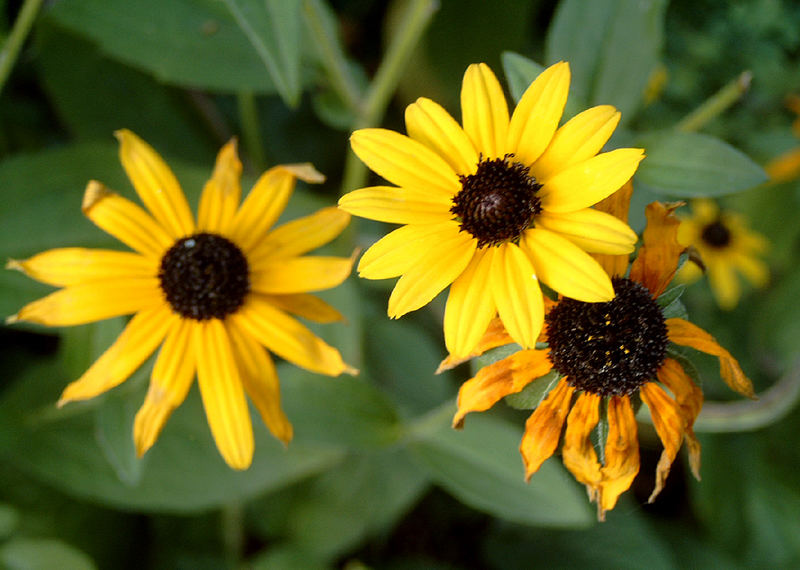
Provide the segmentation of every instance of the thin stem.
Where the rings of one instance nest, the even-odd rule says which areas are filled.
[[[260,135],[260,124],[256,98],[252,91],[242,91],[237,94],[237,103],[241,130],[246,149],[252,161],[255,171],[259,173],[264,169],[264,164],[265,154]]]
[[[744,71],[736,78],[725,86],[676,124],[676,130],[687,132],[698,131],[712,120],[721,114],[740,99],[743,94],[748,90],[752,81],[752,72]]]
[[[42,3],[42,0],[25,0],[14,24],[12,30],[0,52],[0,92],[1,92],[12,69],[24,42],[30,30]]]
[[[355,129],[374,126],[380,122],[412,54],[439,5],[437,0],[411,0],[402,18],[397,31],[385,55],[367,92],[363,105],[354,125]],[[367,177],[367,167],[350,151],[346,160],[342,188],[343,193],[364,185]]]

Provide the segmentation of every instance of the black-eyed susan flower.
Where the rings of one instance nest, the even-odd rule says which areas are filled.
[[[527,89],[510,118],[502,88],[492,71],[484,64],[471,65],[465,73],[461,91],[462,127],[437,103],[423,97],[407,107],[405,114],[407,136],[386,129],[360,129],[351,136],[352,149],[373,171],[397,186],[375,186],[350,192],[340,199],[340,207],[357,216],[404,225],[382,238],[365,252],[357,268],[361,277],[372,279],[400,277],[389,299],[388,314],[393,319],[423,306],[450,285],[444,318],[444,339],[451,355],[468,355],[497,313],[514,340],[525,347],[533,347],[543,324],[543,299],[539,280],[565,295],[588,302],[607,301],[614,296],[611,280],[588,252],[619,254],[631,252],[636,239],[631,229],[617,218],[591,208],[630,179],[644,155],[642,149],[620,149],[598,154],[616,128],[621,114],[610,106],[597,106],[579,114],[558,128],[570,84],[569,64],[560,62],[544,70]]]
[[[337,286],[350,274],[351,259],[303,255],[335,238],[349,222],[349,215],[333,206],[272,229],[292,193],[297,178],[318,183],[324,179],[310,164],[276,166],[262,175],[241,205],[240,165],[234,140],[221,148],[214,170],[201,195],[197,223],[173,172],[153,149],[128,130],[117,131],[124,170],[149,212],[93,180],[88,184],[81,209],[90,220],[131,248],[133,252],[74,248],[53,249],[9,265],[40,281],[63,288],[24,307],[7,321],[26,321],[51,326],[77,325],[134,313],[118,340],[79,378],[65,388],[58,405],[92,398],[124,382],[160,345],[146,398],[134,421],[134,440],[140,456],[152,446],[172,411],[183,402],[196,373],[209,426],[221,455],[233,469],[246,469],[252,461],[254,439],[245,393],[249,396],[270,431],[285,444],[292,438],[292,427],[281,408],[278,377],[269,351],[311,371],[333,376],[352,371],[337,352],[289,314],[327,323],[341,318],[335,309],[309,293]]]
[[[482,369],[461,387],[453,425],[459,428],[468,412],[487,410],[502,397],[519,392],[536,380],[553,382],[527,421],[520,447],[527,479],[556,451],[563,434],[562,461],[580,483],[586,485],[591,500],[597,502],[599,519],[614,507],[620,494],[629,488],[640,467],[634,404],[638,398],[648,407],[664,449],[657,466],[656,485],[650,498],[651,503],[662,489],[671,466],[685,438],[689,449],[690,467],[699,478],[700,447],[692,428],[703,404],[703,395],[677,360],[668,353],[670,343],[693,348],[718,357],[723,380],[736,391],[752,397],[752,387],[735,358],[704,331],[683,318],[666,318],[658,299],[672,279],[683,247],[676,240],[679,221],[672,215],[672,207],[653,202],[647,209],[648,224],[641,248],[627,278],[623,276],[627,266],[607,258],[602,264],[610,273],[616,296],[610,302],[590,303],[567,298],[547,302],[546,326],[540,339],[546,348],[519,351]],[[479,345],[476,354],[512,341],[496,319]],[[607,427],[599,458],[591,436],[602,420]],[[450,359],[442,364],[447,368],[459,361]]]
[[[679,278],[683,281],[691,281],[698,278],[702,272],[699,263],[706,270],[712,292],[719,306],[724,309],[730,309],[736,306],[741,296],[740,274],[756,287],[764,286],[768,279],[768,268],[760,258],[767,248],[767,241],[763,236],[749,229],[744,217],[732,211],[720,210],[714,201],[706,199],[698,199],[691,202],[692,215],[682,221],[679,231],[679,242],[694,248],[699,258],[684,265],[679,273]]]

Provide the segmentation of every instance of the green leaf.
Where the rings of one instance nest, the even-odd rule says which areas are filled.
[[[765,182],[767,178],[764,170],[742,152],[717,138],[705,134],[668,131],[644,135],[637,141],[638,145],[644,147],[647,157],[641,164],[635,176],[635,182],[645,185],[650,191],[672,197],[716,196],[738,192]]]
[[[569,61],[572,74],[571,94],[585,107],[602,104],[611,104],[621,111],[623,122],[630,119],[641,105],[643,93],[651,74],[656,69],[663,40],[663,19],[666,2],[662,0],[597,0],[590,2],[579,0],[565,0],[560,3],[548,33],[546,45],[546,61],[552,63],[562,60]]]
[[[593,518],[585,495],[556,460],[548,461],[526,484],[522,462],[518,452],[521,430],[485,414],[475,414],[467,419],[463,431],[453,430],[448,423],[454,412],[450,404],[437,413],[448,412],[446,417],[423,418],[421,423],[411,427],[414,438],[409,446],[433,479],[464,503],[500,518],[524,524],[557,527],[582,527],[590,524]]]
[[[19,512],[12,506],[4,503],[0,503],[0,541],[6,539],[15,532],[19,524]]]
[[[683,283],[670,288],[656,299],[657,304],[661,307],[663,315],[665,319],[674,318],[688,319],[688,312],[680,299],[686,287]]]
[[[72,0],[53,4],[46,14],[59,23],[97,43],[103,52],[112,57],[151,73],[161,80],[175,85],[228,92],[246,90],[262,93],[273,93],[277,87],[270,81],[271,73],[265,73],[265,65],[249,39],[245,36],[226,6],[217,0],[175,0],[168,2],[157,0]],[[280,72],[291,87],[290,70],[280,67]],[[285,55],[271,54],[282,66]]]
[[[527,410],[532,410],[536,408],[561,379],[563,376],[556,371],[552,371],[547,374],[538,378],[531,382],[520,392],[506,396],[504,400],[508,405],[516,409]]]
[[[83,552],[59,540],[39,538],[16,538],[0,546],[0,562],[3,568],[14,570],[42,570],[56,567],[60,570],[92,570],[96,568],[94,562]]]

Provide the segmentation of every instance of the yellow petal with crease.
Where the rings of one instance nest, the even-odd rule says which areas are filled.
[[[312,321],[319,323],[330,323],[344,321],[345,317],[336,309],[318,297],[309,294],[299,293],[300,294],[278,295],[260,295],[264,300],[285,311]]]
[[[368,167],[388,181],[398,186],[413,188],[436,195],[447,197],[454,195],[460,188],[459,180],[455,172],[445,160],[421,143],[407,136],[386,129],[370,128],[355,131],[350,138],[352,150]]]
[[[117,339],[79,379],[69,384],[64,390],[58,403],[59,407],[71,401],[90,399],[122,383],[154,352],[178,317],[172,314],[166,306],[161,306],[143,311],[134,316]]]
[[[265,258],[283,258],[301,255],[328,243],[337,237],[349,223],[351,215],[334,206],[321,209],[313,214],[290,221],[269,232],[264,239],[254,246],[249,256],[250,267],[256,267]]]
[[[120,160],[128,176],[142,201],[155,218],[174,240],[194,232],[195,225],[189,206],[177,180],[169,167],[153,148],[129,130],[121,129],[114,133],[120,143]]]
[[[464,270],[474,254],[476,247],[476,240],[466,232],[460,233],[453,232],[447,239],[426,244],[427,250],[405,274],[399,279],[390,296],[388,306],[388,314],[390,318],[396,318],[425,305],[456,279]]]
[[[564,296],[587,302],[597,302],[610,301],[614,296],[614,291],[609,277],[596,260],[570,241],[545,229],[535,228],[526,231],[522,245],[525,251],[530,257],[540,280]]]
[[[453,215],[449,210],[452,205],[452,199],[439,194],[434,194],[413,188],[379,186],[356,190],[345,195],[339,201],[339,206],[350,214],[365,218],[389,223],[408,224],[434,223],[452,219]]]
[[[560,62],[545,69],[531,84],[522,95],[510,120],[507,149],[515,155],[515,161],[529,166],[539,158],[551,142],[560,121],[568,95],[570,80],[570,71],[568,63]]]
[[[198,226],[199,230],[225,235],[229,234],[234,217],[241,198],[241,177],[242,165],[237,155],[235,139],[230,141],[219,151],[212,176],[204,187],[200,201],[198,213]]]
[[[259,266],[258,271],[251,273],[250,280],[251,290],[261,293],[272,294],[286,294],[319,291],[331,288],[340,284],[351,274],[353,259],[336,257],[308,256],[296,258],[286,259],[279,259],[272,263],[266,263]]]
[[[601,105],[589,109],[578,114],[556,131],[549,146],[530,168],[532,173],[540,183],[545,183],[554,175],[599,153],[613,133],[622,115],[613,107],[608,105]]]
[[[148,257],[160,259],[164,252],[175,242],[167,233],[148,213],[131,201],[109,190],[99,182],[90,181],[85,191],[82,204],[82,211],[89,219],[99,227],[136,251]]]
[[[492,295],[488,294],[490,281],[493,248],[478,249],[469,264],[460,276],[455,279],[451,287],[445,309],[444,320],[444,331],[445,343],[451,356],[456,359],[469,355],[484,334],[490,322],[497,312]]]
[[[25,321],[50,326],[69,326],[89,323],[117,316],[132,314],[138,311],[164,305],[158,279],[154,278],[137,279],[118,278],[67,287],[26,305],[15,315],[9,318],[7,322]]]
[[[147,394],[143,405],[137,413],[134,422],[134,439],[137,455],[141,457],[155,442],[172,412],[184,401],[194,379],[196,368],[195,347],[192,332],[193,321],[185,319],[174,319],[154,366]]]
[[[627,224],[630,201],[633,190],[632,182],[629,181],[618,190],[605,199],[597,203],[594,207],[595,210],[608,214],[618,219]],[[612,277],[625,275],[628,269],[629,262],[629,258],[628,254],[620,255],[604,254],[598,253],[592,255],[604,269],[608,275]]]
[[[452,222],[404,226],[389,233],[378,241],[365,251],[358,265],[358,272],[360,277],[368,279],[383,279],[399,276],[411,270],[425,254],[430,244],[448,240],[458,232],[458,225]]]
[[[511,337],[524,348],[533,348],[543,325],[544,309],[542,294],[533,265],[520,248],[511,242],[498,246],[495,252],[491,272],[491,292],[498,310],[498,314]]]
[[[589,208],[572,212],[562,213],[542,212],[536,219],[536,225],[567,239],[585,251],[595,253],[603,253],[616,255],[632,253],[638,237],[628,225],[612,215]]]
[[[197,360],[197,370],[198,382],[207,419],[210,428],[218,450],[228,465],[234,469],[243,470],[250,466],[254,450],[254,441],[248,406],[246,400],[238,367],[228,334],[222,321],[218,319],[211,319],[194,324],[193,329]]]
[[[293,437],[293,428],[281,407],[280,400],[280,386],[276,368],[271,358],[266,350],[245,333],[239,330],[238,326],[229,323],[228,328],[236,360],[240,367],[241,379],[246,392],[258,410],[265,424],[273,435],[286,445]]]
[[[406,108],[405,113],[406,128],[409,136],[425,145],[445,160],[456,173],[462,175],[474,174],[479,159],[478,154],[469,138],[461,127],[446,110],[432,100],[422,97]]]
[[[464,130],[472,142],[474,147],[485,159],[501,158],[510,150],[506,147],[509,123],[509,116],[507,104],[502,88],[493,72],[485,63],[469,65],[462,80],[461,98],[462,119]]]
[[[30,277],[46,284],[64,287],[94,281],[113,279],[139,279],[157,276],[158,264],[155,260],[136,253],[84,248],[59,248],[42,252],[24,261],[10,260],[6,268],[20,270]]]
[[[610,195],[618,189],[634,175],[640,161],[645,157],[642,149],[626,148],[615,150],[595,156],[572,166],[556,174],[543,185],[539,192],[543,210],[555,212],[569,212],[589,207]]]
[[[676,403],[664,390],[654,383],[648,382],[643,385],[640,392],[642,400],[648,407],[656,431],[664,446],[663,450],[656,468],[656,480],[654,488],[647,502],[652,503],[664,487],[668,475],[682,443],[684,431],[684,420]]]
[[[546,397],[536,408],[526,422],[524,434],[520,446],[520,451],[525,467],[525,476],[528,480],[555,451],[561,437],[562,429],[571,405],[571,399],[575,389],[564,378],[550,391]]]

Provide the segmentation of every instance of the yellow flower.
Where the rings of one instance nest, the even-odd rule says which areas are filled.
[[[351,135],[353,152],[379,175],[397,186],[375,186],[354,191],[340,198],[340,207],[357,216],[404,225],[385,236],[366,251],[358,266],[360,277],[379,279],[401,276],[389,299],[388,314],[393,319],[425,305],[451,284],[444,317],[444,339],[451,355],[468,355],[497,313],[514,340],[526,348],[534,345],[543,323],[543,300],[539,280],[562,294],[589,302],[606,301],[614,296],[609,278],[587,252],[622,254],[632,252],[636,236],[620,219],[590,208],[630,179],[644,155],[642,149],[620,149],[598,154],[615,129],[621,115],[612,106],[598,106],[582,112],[558,128],[570,86],[569,64],[560,62],[544,70],[523,95],[510,118],[501,85],[486,64],[470,65],[464,76],[461,94],[463,128],[437,103],[422,97],[405,109],[407,136],[384,129],[362,129]]]
[[[730,309],[736,306],[741,296],[741,290],[738,273],[740,273],[757,288],[763,286],[768,281],[768,267],[758,256],[767,250],[767,241],[763,236],[749,229],[743,217],[730,211],[721,211],[713,201],[706,199],[699,199],[692,202],[693,215],[682,222],[679,231],[679,239],[684,245],[693,246],[699,255],[700,261],[707,271],[712,292],[720,307],[724,309]],[[693,262],[685,264],[678,275],[681,281],[692,281],[700,276],[700,267]]]
[[[341,319],[338,311],[310,293],[336,286],[346,279],[352,268],[351,259],[302,255],[334,239],[349,222],[349,214],[332,207],[272,229],[292,193],[297,178],[316,183],[325,179],[309,164],[276,166],[262,175],[239,208],[241,166],[233,140],[220,150],[212,177],[206,184],[201,195],[197,224],[173,172],[153,149],[128,130],[117,131],[122,165],[148,211],[92,180],[86,188],[82,208],[88,219],[135,251],[131,252],[75,248],[52,249],[22,261],[10,261],[9,266],[61,289],[20,309],[8,322],[25,321],[51,326],[77,325],[135,313],[117,340],[81,377],[65,388],[58,405],[94,397],[122,383],[161,345],[146,398],[134,421],[134,440],[140,457],[152,446],[172,411],[184,401],[196,372],[210,429],[223,459],[234,469],[246,469],[252,461],[254,440],[245,393],[249,395],[270,431],[285,444],[292,438],[292,427],[281,409],[277,373],[267,349],[307,370],[333,376],[354,370],[345,364],[338,351],[321,340],[287,313],[324,323]]]
[[[486,410],[503,397],[522,391],[529,383],[554,370],[557,374],[554,385],[528,418],[520,447],[527,479],[557,450],[565,421],[562,460],[578,481],[586,485],[591,500],[597,502],[600,521],[614,507],[620,494],[629,488],[639,469],[639,453],[632,398],[639,397],[647,405],[664,448],[656,471],[656,484],[649,500],[653,501],[662,489],[671,466],[683,442],[687,441],[693,473],[699,478],[700,446],[692,427],[703,404],[703,395],[678,362],[666,352],[670,343],[691,347],[719,358],[722,378],[732,389],[752,397],[752,386],[731,354],[703,330],[682,318],[666,318],[657,300],[674,276],[683,247],[675,239],[679,222],[672,213],[672,208],[655,202],[647,208],[648,225],[641,248],[628,277],[623,277],[627,263],[621,267],[608,258],[602,263],[613,279],[616,296],[611,302],[587,303],[567,298],[548,302],[545,330],[539,340],[548,344],[546,349],[521,350],[482,369],[460,388],[454,427],[460,427],[469,412]],[[512,342],[495,320],[474,354]],[[602,417],[609,428],[600,460],[590,437]],[[452,357],[443,362],[443,369],[459,363]]]
[[[785,152],[772,160],[765,165],[765,169],[771,181],[777,183],[788,182],[797,179],[800,175],[800,147],[795,147]],[[792,131],[796,137],[800,137],[800,96],[793,94],[786,97],[786,106],[797,115],[792,124]]]

